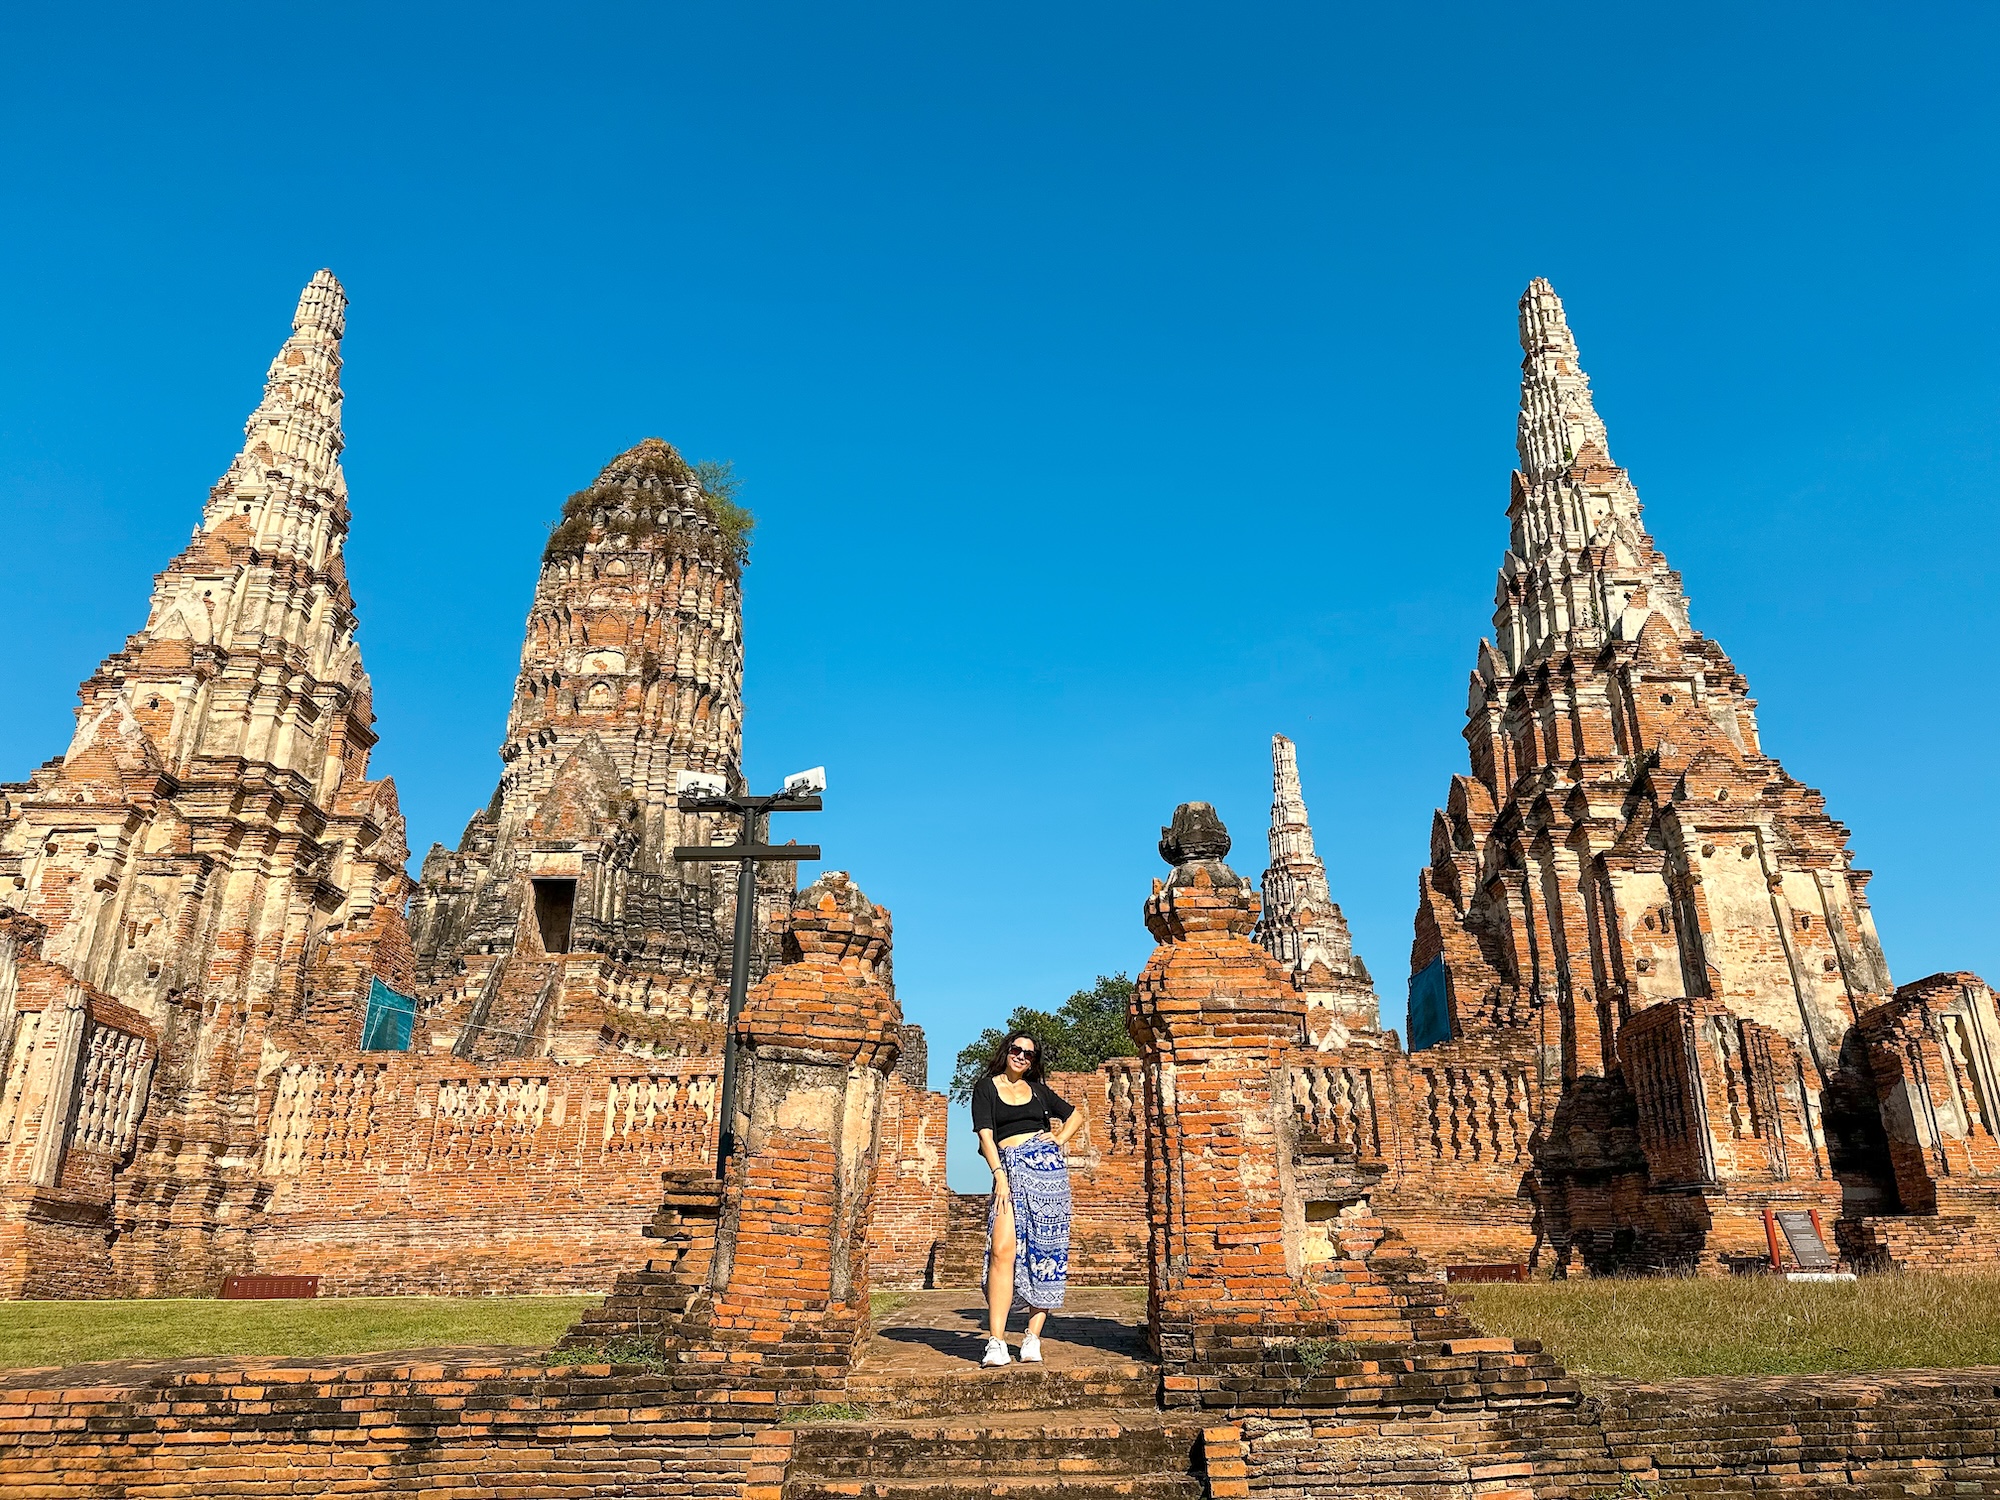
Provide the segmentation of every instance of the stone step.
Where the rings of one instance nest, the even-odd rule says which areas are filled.
[[[558,1343],[565,1348],[620,1339],[653,1338],[682,1321],[700,1288],[688,1284],[687,1279],[661,1267],[674,1265],[671,1255],[648,1263],[645,1270],[622,1272],[606,1300],[585,1311]]]
[[[825,1425],[800,1436],[797,1459],[819,1478],[902,1479],[996,1473],[1021,1478],[1048,1475],[1090,1476],[1188,1472],[1201,1443],[1201,1426],[1152,1411],[1103,1411],[1074,1413],[1031,1413],[999,1418],[941,1418]]]
[[[783,1493],[790,1500],[944,1500],[948,1496],[989,1495],[1025,1500],[1199,1500],[1206,1492],[1201,1476],[1202,1428],[1198,1423],[1143,1409],[1102,1409],[1073,1412],[1044,1411],[811,1425],[798,1431]]]
[[[545,996],[561,986],[563,965],[561,956],[537,958],[516,952],[503,959],[497,983],[465,1025],[455,1051],[483,1067],[503,1065],[532,1051],[534,1033],[543,1017]]]
[[[1186,1472],[1188,1464],[1187,1454],[1173,1455],[1173,1443],[1128,1443],[1108,1452],[1049,1444],[1029,1445],[1019,1450],[1010,1442],[988,1454],[959,1445],[944,1445],[919,1452],[870,1450],[849,1456],[817,1458],[812,1466],[813,1477],[829,1482],[906,1480],[1001,1476],[1020,1479],[1051,1478],[1128,1477],[1133,1474]]]
[[[1082,1409],[1149,1408],[1157,1406],[1160,1376],[1157,1367],[1134,1361],[1115,1361],[1083,1368],[1063,1369],[1018,1364],[989,1370],[968,1363],[964,1373],[944,1376],[870,1372],[865,1365],[849,1378],[848,1397],[880,1419],[1029,1412],[1057,1413]]]

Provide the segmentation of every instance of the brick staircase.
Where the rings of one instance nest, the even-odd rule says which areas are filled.
[[[1070,1368],[1014,1364],[999,1370],[983,1370],[969,1362],[963,1371],[938,1376],[873,1370],[865,1363],[856,1369],[848,1383],[849,1399],[879,1419],[908,1419],[1027,1413],[1045,1414],[1101,1409],[1155,1408],[1159,1402],[1159,1367],[1139,1360],[1117,1360]]]
[[[519,953],[506,954],[475,1002],[453,1050],[454,1056],[488,1066],[529,1055],[562,981],[564,962],[560,956],[535,958]]]
[[[557,1345],[567,1348],[631,1339],[654,1341],[681,1324],[694,1300],[703,1292],[713,1257],[723,1192],[722,1182],[704,1173],[671,1172],[663,1174],[663,1205],[641,1232],[660,1242],[660,1251],[642,1271],[620,1273],[611,1292],[602,1303],[587,1311]]]
[[[1202,1425],[1150,1410],[1099,1408],[1079,1411],[1041,1411],[810,1425],[798,1429],[782,1494],[788,1500],[945,1500],[968,1495],[1004,1496],[1019,1500],[1200,1500],[1209,1493],[1203,1473]],[[960,1384],[982,1390],[987,1383],[975,1374]]]

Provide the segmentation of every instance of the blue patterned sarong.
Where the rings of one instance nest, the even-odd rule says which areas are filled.
[[[1060,1309],[1065,1298],[1071,1215],[1071,1194],[1064,1152],[1048,1134],[1039,1134],[1023,1143],[998,1146],[1009,1185],[1016,1231],[1015,1301],[1036,1309]],[[991,1275],[993,1232],[999,1199],[996,1193],[990,1205],[987,1256],[987,1280]]]

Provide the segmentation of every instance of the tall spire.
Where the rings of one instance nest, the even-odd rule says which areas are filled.
[[[1271,861],[1276,864],[1298,861],[1318,869],[1318,884],[1325,888],[1323,863],[1317,858],[1298,771],[1295,744],[1282,734],[1273,734],[1272,746],[1274,773],[1274,797],[1268,841]]]
[[[76,729],[51,787],[58,806],[78,788],[128,810],[116,857],[135,861],[167,846],[146,829],[162,798],[176,804],[183,828],[193,809],[225,809],[244,851],[261,848],[266,880],[291,903],[299,890],[344,890],[349,915],[331,920],[351,936],[376,903],[400,908],[405,854],[393,787],[366,777],[374,735],[371,686],[362,662],[342,551],[350,522],[341,470],[340,345],[347,299],[331,272],[321,270],[304,289],[235,458],[211,490],[190,542],[156,575],[145,622],[80,685]],[[108,984],[130,942],[111,943],[95,924],[130,923],[151,868],[137,866],[97,883],[104,900],[72,913],[51,943],[92,963],[91,982]],[[304,943],[304,930],[286,924],[328,920],[324,905],[252,917],[231,906],[227,931]],[[188,970],[154,966],[154,990],[188,981]],[[224,864],[212,878],[217,890],[233,890]],[[145,895],[174,912],[183,896]],[[294,849],[308,878],[282,866]],[[90,847],[110,860],[112,842],[100,838]],[[282,788],[260,799],[243,788]],[[281,825],[282,843],[264,842]]]
[[[1577,456],[1592,448],[1609,460],[1606,430],[1592,403],[1589,378],[1580,365],[1579,352],[1562,304],[1547,279],[1535,278],[1518,303],[1520,340],[1524,353],[1521,407],[1517,429],[1517,446],[1523,475],[1531,484],[1567,471]]]
[[[245,444],[214,489],[204,526],[210,530],[230,514],[239,513],[243,494],[261,490],[269,478],[279,477],[294,493],[316,491],[344,501],[345,485],[338,461],[345,442],[341,423],[340,352],[347,302],[343,287],[329,269],[315,274],[300,296],[290,335],[269,367],[262,400],[245,423]]]
[[[685,1036],[691,1049],[720,1045],[713,1003],[728,986],[717,915],[734,890],[719,892],[707,868],[674,861],[676,847],[712,842],[715,816],[680,811],[682,772],[738,783],[743,711],[742,571],[752,518],[731,501],[726,476],[690,465],[663,439],[649,437],[609,461],[589,486],[568,497],[549,536],[526,625],[497,794],[469,823],[457,850],[432,848],[409,917],[421,979],[460,994],[468,965],[490,973],[495,954],[538,964],[540,949],[515,947],[532,894],[524,877],[553,878],[549,850],[562,850],[562,877],[577,876],[570,951],[612,954],[647,977],[603,1002],[634,1011],[605,1023],[605,1011],[579,1004],[555,1007],[572,1044],[595,1049],[599,1035]],[[504,1012],[450,1012],[477,1056],[506,1028]],[[757,895],[760,914],[783,915],[793,894],[790,871],[776,865]]]
[[[1262,910],[1252,938],[1296,975],[1309,1000],[1308,1020],[1317,1039],[1326,1028],[1322,1023],[1334,1013],[1345,1026],[1372,1029],[1378,1024],[1376,1002],[1367,968],[1353,952],[1350,932],[1341,909],[1331,896],[1323,862],[1316,852],[1298,772],[1295,746],[1285,735],[1272,736],[1274,795],[1268,839],[1271,860],[1262,880]]]
[[[269,366],[262,396],[244,426],[244,443],[209,495],[189,545],[156,577],[146,624],[82,688],[78,741],[112,699],[122,699],[139,718],[170,772],[185,777],[192,756],[234,754],[304,773],[326,799],[366,762],[360,737],[372,742],[369,682],[361,664],[343,553],[349,522],[342,453],[340,354],[347,298],[330,270],[315,273],[299,298],[290,331]],[[275,695],[262,675],[272,660],[286,660],[301,677]],[[190,646],[221,653],[191,678],[186,664]],[[360,733],[324,728],[335,707]],[[311,711],[294,706],[301,694]]]
[[[1568,649],[1595,649],[1608,639],[1632,639],[1648,619],[1658,614],[1680,635],[1688,633],[1687,604],[1679,581],[1643,526],[1639,497],[1627,474],[1611,460],[1605,424],[1598,416],[1562,302],[1546,279],[1532,280],[1519,302],[1519,336],[1524,354],[1517,441],[1520,462],[1510,504],[1511,546],[1501,568],[1494,617],[1496,640],[1508,672]]]

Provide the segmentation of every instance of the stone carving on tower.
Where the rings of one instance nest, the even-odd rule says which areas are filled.
[[[1354,1042],[1379,1046],[1379,1006],[1368,969],[1354,951],[1346,919],[1330,892],[1323,860],[1316,852],[1298,775],[1296,746],[1279,733],[1272,740],[1274,795],[1268,839],[1270,862],[1262,878],[1262,906],[1252,938],[1291,971],[1307,1005],[1307,1028],[1314,1045],[1323,1051],[1344,1048]]]
[[[373,717],[342,553],[349,522],[342,453],[340,353],[347,299],[329,271],[307,285],[237,456],[212,490],[191,542],[156,579],[145,624],[81,686],[76,731],[64,754],[0,793],[0,1024],[5,1113],[0,1115],[0,1174],[29,1189],[6,1205],[8,1291],[38,1296],[112,1281],[114,1239],[126,1286],[143,1290],[203,1286],[255,1192],[255,1088],[266,1053],[290,1031],[330,1022],[360,1032],[362,996],[376,976],[407,985],[411,960],[402,921],[407,851],[393,783],[367,779]],[[5,1148],[35,1142],[28,1158]]]

